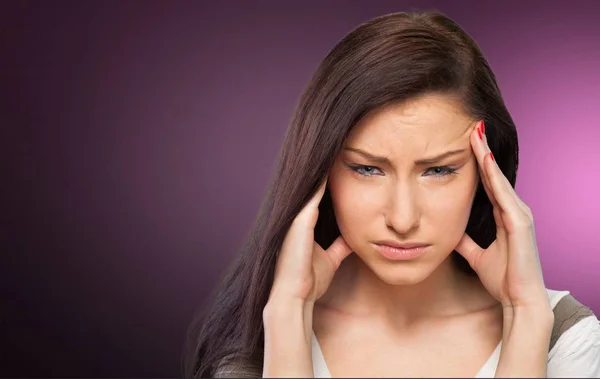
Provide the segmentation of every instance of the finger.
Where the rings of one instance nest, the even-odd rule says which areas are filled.
[[[493,165],[496,166],[496,170],[502,173],[501,178],[502,176],[502,180],[505,187],[508,191],[515,199],[517,203],[523,212],[531,217],[531,211],[529,207],[522,201],[516,192],[515,188],[512,185],[506,177],[502,172],[497,163],[494,159],[493,161]]]
[[[483,125],[483,121],[479,121],[476,125],[471,134],[471,143],[476,159],[479,169],[480,176],[482,183],[484,189],[492,205],[496,206],[497,202],[490,187],[489,179],[484,169],[483,161],[486,154],[490,152],[489,148],[486,142],[485,143],[486,138],[485,134],[481,131],[484,129]]]
[[[514,190],[490,154],[486,154],[484,161],[485,170],[488,175],[493,193],[500,207],[507,217],[508,221],[503,218],[503,221],[507,228],[510,228],[513,232],[516,227],[525,226],[529,226],[530,221],[528,216],[524,211],[521,206]]]
[[[483,120],[477,122],[475,127],[472,131],[471,138],[471,143],[476,159],[483,188],[493,208],[493,215],[496,227],[497,227],[497,235],[500,239],[503,235],[502,230],[505,228],[499,211],[499,206],[493,194],[489,180],[484,168],[483,161],[486,153],[490,151],[489,147],[485,141],[487,141],[485,134],[483,132],[485,128],[484,127]]]
[[[318,245],[314,240],[314,229],[318,220],[319,212],[318,207],[326,188],[327,180],[326,176],[315,193],[296,216],[293,220],[285,236],[282,244],[281,251],[292,251],[299,252],[312,251],[314,248],[313,243]],[[283,265],[288,265],[300,267],[305,267],[307,262],[311,261],[311,255],[300,253],[286,258],[284,253],[281,258],[282,262],[289,259],[290,263],[280,263]]]
[[[480,257],[483,253],[484,250],[465,232],[463,236],[454,250],[458,252],[462,256],[466,259],[470,266],[476,271]]]
[[[317,244],[314,240],[314,230],[319,216],[318,206],[325,191],[327,180],[326,176],[316,192],[293,220],[284,238],[281,249],[282,252],[292,251],[297,252],[286,258],[286,254],[281,254],[280,258],[281,264],[290,267],[304,267],[312,260],[312,255],[301,253],[308,251],[313,251],[314,247],[312,243]]]
[[[487,136],[484,132],[485,129],[483,120],[479,122],[479,123],[475,131],[474,136],[478,137],[471,140],[475,140],[475,144],[480,146],[483,153],[478,154],[480,164],[483,170],[483,161],[486,155],[489,155],[491,152],[488,142]],[[519,206],[524,213],[531,215],[530,209],[522,201],[518,196],[516,192],[504,174],[502,172],[502,177],[508,190],[515,198]],[[483,175],[485,179],[485,185],[487,185],[486,193],[490,187],[489,176],[485,169]],[[499,171],[501,171],[495,160],[493,160]],[[482,131],[481,133],[478,133],[478,129]],[[494,196],[493,191],[492,192],[492,197]],[[494,201],[493,198],[489,200]],[[488,198],[490,195],[488,192]]]
[[[349,246],[340,234],[334,241],[326,251],[326,252],[331,258],[334,264],[334,269],[338,269],[341,263],[353,250]]]
[[[493,208],[493,215],[496,226],[496,239],[500,241],[506,241],[507,234],[503,219],[502,218],[502,211],[500,207],[501,206],[496,206],[494,207]]]
[[[312,207],[317,208],[322,198],[326,188],[327,182],[328,177],[326,176],[321,183],[319,187],[315,193],[309,201],[307,205],[308,206]]]
[[[314,228],[317,222],[318,218],[319,210],[318,208],[326,189],[327,181],[328,177],[326,176],[315,193],[309,200],[296,217],[294,221],[301,222],[302,224],[311,228]]]

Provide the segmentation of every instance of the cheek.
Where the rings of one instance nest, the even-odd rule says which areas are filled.
[[[331,195],[334,211],[339,229],[344,236],[352,239],[352,236],[357,236],[365,233],[367,225],[368,227],[376,217],[381,207],[377,200],[384,198],[381,196],[377,196],[378,190],[376,187],[365,185],[353,178],[351,173],[339,173],[331,177],[329,188]]]
[[[472,203],[475,194],[477,179],[476,171],[473,169],[463,171],[458,178],[448,185],[438,189],[435,193],[430,193],[426,201],[428,208],[428,213],[437,225],[444,224],[444,230],[463,230],[466,226],[471,210]]]

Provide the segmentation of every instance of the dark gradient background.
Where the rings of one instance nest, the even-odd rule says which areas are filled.
[[[319,62],[348,31],[372,17],[398,11],[437,9],[452,17],[476,39],[491,63],[520,133],[521,163],[516,191],[534,211],[539,247],[548,287],[568,290],[600,314],[600,203],[598,199],[600,182],[600,2],[381,1],[250,2],[86,1],[3,1],[0,10],[0,104],[1,232],[0,376],[157,377],[178,377],[184,333],[195,310],[200,309],[249,231],[265,191],[294,106]]]

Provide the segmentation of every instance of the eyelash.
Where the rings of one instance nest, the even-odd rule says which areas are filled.
[[[434,174],[433,176],[440,178],[456,174],[457,169],[447,166],[438,166],[429,168],[429,170],[440,169],[444,172],[439,174]],[[368,168],[375,169],[379,170],[380,169],[374,166],[356,165],[348,165],[351,170],[358,175],[362,177],[371,177],[375,174],[364,174],[359,171]]]

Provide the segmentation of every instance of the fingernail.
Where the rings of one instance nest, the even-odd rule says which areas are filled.
[[[481,128],[482,134],[485,134],[485,125],[483,119],[481,122]]]
[[[477,128],[477,132],[480,139],[481,141],[482,139],[482,132],[480,128]]]
[[[492,152],[490,152],[490,156],[493,162],[494,161],[495,161],[494,157]]]

